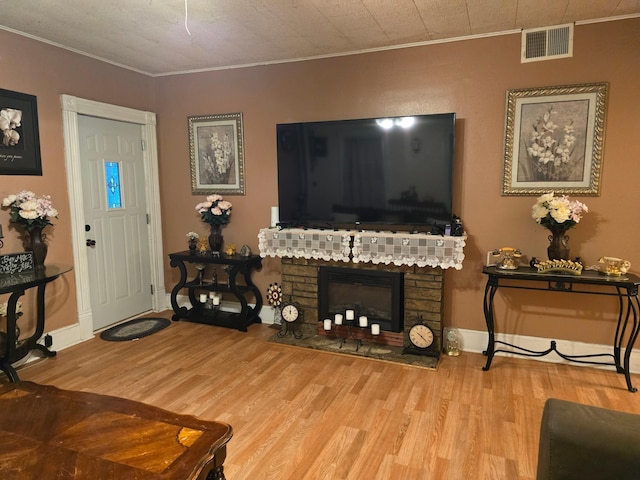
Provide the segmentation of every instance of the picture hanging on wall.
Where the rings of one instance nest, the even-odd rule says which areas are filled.
[[[188,116],[189,146],[190,154],[192,194],[196,195],[216,193],[230,195],[245,195],[244,153],[242,113],[231,113],[203,116]]]
[[[506,96],[506,114],[502,195],[538,195],[551,191],[561,194],[596,196],[600,195],[600,182],[602,167],[605,121],[608,92],[608,83],[589,84],[508,90]]]
[[[31,95],[7,90],[0,89],[0,129],[2,137],[0,145],[0,175],[42,175],[37,106],[36,97]]]

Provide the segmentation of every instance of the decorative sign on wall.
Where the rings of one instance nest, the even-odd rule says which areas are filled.
[[[0,255],[0,275],[11,275],[24,272],[33,271],[34,266],[33,263],[33,256],[31,252]]]

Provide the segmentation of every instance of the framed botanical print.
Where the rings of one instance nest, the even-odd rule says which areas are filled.
[[[507,90],[506,99],[506,112],[502,195],[538,195],[552,191],[562,194],[593,196],[599,195],[602,166],[605,123],[608,89],[608,83],[590,84]]]
[[[245,195],[244,151],[242,113],[232,113],[201,116],[188,116],[188,123],[192,194],[208,194],[215,193],[231,195]]]

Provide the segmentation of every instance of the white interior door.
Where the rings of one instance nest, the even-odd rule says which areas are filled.
[[[94,331],[151,309],[152,305],[151,274],[144,166],[140,125],[82,115],[78,119],[79,141],[84,204],[85,229],[91,305]]]

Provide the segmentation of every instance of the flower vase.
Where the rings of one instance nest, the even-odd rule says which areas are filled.
[[[45,243],[42,228],[32,228],[28,234],[28,244],[26,250],[32,252],[33,256],[33,264],[36,271],[45,269],[44,263],[48,252],[48,245]]]
[[[195,239],[190,239],[188,244],[189,246],[189,250],[191,255],[195,255],[196,254],[197,246],[197,240]]]
[[[213,253],[217,253],[219,254],[222,250],[223,241],[223,237],[221,229],[221,225],[215,224],[211,226],[210,234],[208,238],[210,248]]]
[[[568,244],[569,238],[566,234],[566,230],[562,229],[552,229],[551,233],[548,237],[550,243],[547,250],[549,260],[570,260],[570,252]]]

